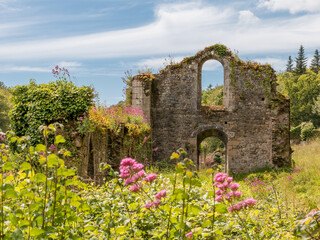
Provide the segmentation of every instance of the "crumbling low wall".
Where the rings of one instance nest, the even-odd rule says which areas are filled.
[[[88,132],[85,136],[81,138],[81,142],[78,148],[80,155],[81,163],[79,169],[79,175],[86,180],[98,183],[103,183],[106,176],[107,176],[108,170],[102,170],[100,166],[102,164],[108,164],[115,170],[119,169],[120,161],[124,158],[128,157],[135,158],[137,161],[142,162],[151,161],[150,152],[151,145],[146,141],[144,141],[143,137],[128,136],[126,128],[122,128],[119,134],[115,135],[109,131],[97,130],[93,132]]]

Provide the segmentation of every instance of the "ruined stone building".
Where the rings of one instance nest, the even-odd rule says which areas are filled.
[[[168,160],[172,153],[181,147],[187,150],[191,159],[197,164],[199,160],[199,144],[207,137],[214,136],[222,140],[226,148],[226,168],[229,173],[236,172],[246,172],[267,166],[274,167],[290,166],[291,160],[290,138],[289,134],[290,124],[290,116],[289,100],[276,91],[276,75],[270,65],[262,65],[250,62],[244,62],[230,52],[225,46],[217,44],[201,51],[192,57],[186,58],[179,64],[169,65],[158,74],[150,81],[141,74],[134,77],[132,84],[132,103],[134,107],[140,107],[150,119],[154,144],[159,150],[154,153],[153,161]],[[201,106],[201,95],[202,67],[205,62],[212,59],[218,61],[222,64],[224,70],[223,107],[219,109]]]

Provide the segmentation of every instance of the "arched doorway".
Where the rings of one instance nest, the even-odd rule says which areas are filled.
[[[222,131],[218,129],[214,129],[210,128],[212,129],[208,129],[201,132],[197,135],[197,169],[199,169],[201,164],[201,158],[204,155],[200,156],[202,147],[199,145],[204,142],[204,140],[208,139],[212,139],[214,138],[218,139],[216,152],[220,152],[220,156],[220,157],[224,157],[225,165],[225,171],[227,171],[228,167],[228,153],[227,149],[228,143],[227,135]],[[221,146],[219,142],[221,142],[223,146],[223,149]],[[211,156],[214,157],[219,157],[219,156]]]

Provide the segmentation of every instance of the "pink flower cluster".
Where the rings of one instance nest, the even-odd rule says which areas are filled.
[[[237,199],[241,197],[242,193],[236,190],[238,190],[240,186],[238,183],[234,182],[232,177],[228,177],[227,174],[223,173],[217,173],[214,179],[215,183],[213,185],[219,189],[214,193],[218,196],[214,199],[218,202],[225,201],[225,200],[231,203],[232,203],[234,199]],[[231,212],[235,210],[240,210],[244,207],[255,205],[257,201],[253,199],[248,199],[239,203],[228,208],[229,211]]]
[[[156,173],[151,173],[147,175],[143,169],[144,165],[140,163],[137,163],[135,159],[130,158],[126,158],[121,161],[120,168],[120,177],[124,179],[125,179],[124,184],[125,185],[132,185],[129,190],[132,192],[136,192],[140,191],[142,187],[142,183],[138,181],[140,180],[141,181],[150,182],[154,181],[157,177]],[[162,190],[155,195],[155,200],[144,205],[145,209],[149,209],[153,207],[157,208],[158,207],[160,203],[160,199],[166,196],[166,190]]]
[[[70,74],[68,70],[69,69],[63,68],[65,67],[61,68],[60,68],[57,64],[53,70],[52,68],[52,74],[56,76],[57,76],[61,73],[59,72],[64,72],[70,79]]]
[[[143,170],[144,166],[143,164],[137,163],[134,159],[130,158],[126,158],[121,161],[120,172],[120,177],[124,179],[125,179],[124,185],[129,185],[134,184],[130,189],[130,191],[135,192],[139,191],[140,189],[140,185],[136,183],[145,176],[145,171]]]
[[[228,210],[230,212],[236,211],[240,211],[241,209],[246,207],[253,206],[257,203],[257,200],[256,200],[252,198],[248,199],[247,199],[241,202],[239,202],[239,203],[229,207]]]
[[[261,180],[260,180],[256,177],[254,177],[254,181],[250,181],[250,180],[246,178],[245,180],[247,184],[251,189],[254,192],[263,192],[272,190],[272,188],[268,188],[265,183]]]
[[[155,201],[151,202],[148,203],[143,206],[147,209],[149,209],[153,207],[157,208],[158,207],[160,203],[160,199],[166,196],[166,190],[162,190],[156,194],[155,197]]]

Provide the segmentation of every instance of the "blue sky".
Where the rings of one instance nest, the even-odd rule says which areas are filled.
[[[35,0],[0,0],[0,80],[8,86],[27,84],[32,77],[39,83],[53,80],[51,69],[56,65],[68,68],[72,76],[72,80],[78,85],[92,85],[99,94],[100,100],[107,104],[114,104],[122,99],[123,84],[121,78],[126,70],[131,70],[135,74],[139,68],[151,67],[157,73],[170,54],[177,61],[215,43],[223,43],[231,49],[237,51],[243,60],[253,60],[263,63],[269,63],[278,71],[284,71],[289,54],[295,59],[300,44],[305,47],[306,54],[310,61],[316,48],[320,50],[320,0],[248,0],[244,1],[206,0],[199,1],[141,0],[57,0],[53,1]],[[216,62],[208,62],[204,67],[204,71],[211,71],[211,76],[220,76],[221,70]],[[204,85],[209,84],[209,79]]]

